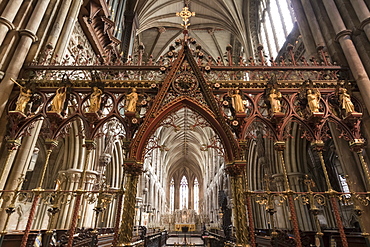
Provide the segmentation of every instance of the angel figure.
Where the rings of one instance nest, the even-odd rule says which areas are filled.
[[[136,91],[136,88],[132,88],[132,92],[126,96],[126,101],[125,106],[126,112],[136,112],[136,109],[139,96],[138,95]]]
[[[308,104],[309,108],[312,113],[318,113],[319,111],[320,106],[319,104],[321,95],[319,91],[313,92],[313,90],[309,89],[307,91],[307,96]]]
[[[59,114],[62,112],[66,98],[67,94],[67,90],[66,87],[62,87],[58,88],[54,97],[51,104],[51,112],[55,112]]]
[[[339,94],[339,98],[341,106],[342,109],[345,110],[345,114],[346,116],[351,113],[355,111],[354,108],[354,106],[351,100],[351,98],[346,88],[341,88]]]
[[[101,100],[102,90],[101,90],[97,87],[95,86],[94,85],[92,94],[90,96],[90,102],[89,113],[95,113],[99,111],[100,110]]]
[[[231,94],[233,93],[230,94],[232,101],[232,105],[236,113],[244,113],[245,111],[245,107],[243,103],[242,97],[238,88],[237,90],[236,88],[235,93]]]
[[[24,88],[26,87],[20,87],[20,93],[17,100],[16,105],[16,109],[14,110],[20,112],[25,113],[25,110],[28,103],[29,102],[32,95],[32,91],[29,89]]]
[[[276,113],[281,112],[281,104],[280,100],[282,96],[282,94],[274,88],[272,88],[268,96],[268,99],[270,103],[271,107],[271,111],[272,113]]]

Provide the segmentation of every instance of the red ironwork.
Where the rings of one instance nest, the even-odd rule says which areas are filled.
[[[31,207],[30,212],[26,226],[22,239],[20,247],[26,247],[28,238],[33,221],[36,213],[37,206],[38,200],[39,202],[40,195],[38,192],[34,197]]]

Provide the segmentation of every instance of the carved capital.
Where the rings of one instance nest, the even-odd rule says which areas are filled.
[[[143,172],[143,163],[141,162],[137,162],[136,160],[132,159],[127,159],[123,165],[125,172],[126,173],[131,175],[138,176]]]
[[[350,148],[353,152],[361,152],[364,147],[365,143],[366,142],[362,139],[354,139],[354,140],[349,142]]]
[[[246,163],[246,161],[242,160],[238,160],[231,163],[227,164],[225,169],[228,174],[232,176],[237,176],[242,175],[245,169]]]
[[[274,144],[274,149],[278,151],[284,151],[285,149],[285,142],[283,141],[276,141]]]
[[[83,148],[84,146],[87,150],[91,150],[95,149],[96,145],[97,144],[93,141],[95,140],[90,140],[86,139],[84,145],[83,143]]]
[[[9,139],[11,140],[7,140],[7,148],[10,152],[11,151],[17,150],[17,149],[21,144],[20,140],[18,139]]]
[[[47,150],[51,150],[55,148],[58,144],[58,141],[51,139],[46,139],[45,141],[45,145],[47,149]]]
[[[311,147],[315,150],[319,152],[323,151],[325,143],[324,145],[324,142],[321,140],[316,140],[312,142],[311,143]]]

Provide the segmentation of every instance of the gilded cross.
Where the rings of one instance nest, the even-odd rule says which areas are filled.
[[[185,6],[181,12],[177,12],[176,15],[177,16],[181,17],[183,21],[183,24],[180,24],[185,28],[183,29],[187,30],[187,27],[190,26],[189,19],[191,16],[195,16],[195,12],[191,12],[187,6]]]

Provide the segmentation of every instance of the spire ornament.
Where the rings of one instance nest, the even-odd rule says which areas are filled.
[[[181,17],[183,21],[184,22],[180,25],[184,27],[184,30],[187,30],[188,26],[190,26],[189,19],[190,17],[195,16],[195,12],[191,12],[187,6],[185,6],[182,10],[181,12],[177,12],[176,15],[177,16]]]

